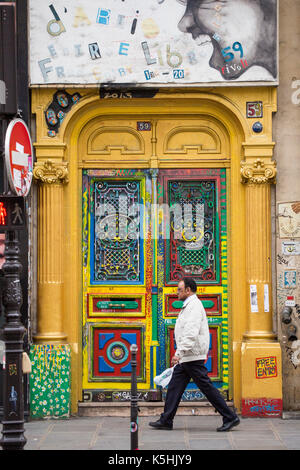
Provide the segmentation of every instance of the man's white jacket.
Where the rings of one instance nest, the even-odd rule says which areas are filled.
[[[175,355],[179,357],[181,362],[188,362],[198,360],[206,360],[209,347],[210,338],[208,324],[205,310],[201,302],[198,298],[196,294],[194,294],[186,299],[183,307],[177,318],[175,326],[175,338],[177,349]]]

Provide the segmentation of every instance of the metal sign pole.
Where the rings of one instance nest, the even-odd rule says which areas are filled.
[[[136,356],[138,349],[137,345],[131,344],[130,350],[132,354],[131,363],[131,421],[130,425],[131,437],[131,450],[138,450],[138,403],[137,386],[136,367],[137,365]]]
[[[23,338],[26,331],[21,322],[20,308],[22,304],[22,292],[20,282],[20,274],[22,267],[20,260],[20,252],[17,231],[13,230],[6,231],[5,252],[5,262],[2,269],[4,271],[6,283],[3,295],[3,303],[5,310],[6,320],[3,331],[3,335],[5,343],[5,349],[6,363],[4,373],[4,407],[2,437],[0,444],[4,450],[22,450],[27,441],[24,435],[24,408],[23,385],[22,354],[23,356]]]

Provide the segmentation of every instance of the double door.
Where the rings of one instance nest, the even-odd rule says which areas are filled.
[[[206,365],[211,378],[227,398],[228,394],[229,374],[227,262],[227,224],[226,169],[169,169],[155,170],[115,169],[111,170],[83,170],[82,226],[83,280],[82,288],[83,320],[83,399],[87,401],[121,401],[130,399],[131,365],[130,345],[136,344],[138,348],[137,359],[137,377],[140,399],[151,400],[161,400],[161,391],[153,382],[154,377],[168,367],[175,350],[174,327],[181,305],[176,296],[178,281],[185,277],[193,277],[198,285],[197,293],[206,310],[210,332],[210,348]],[[205,398],[191,381],[184,394],[183,400],[201,400]]]

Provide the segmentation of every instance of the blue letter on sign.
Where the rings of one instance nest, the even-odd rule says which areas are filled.
[[[109,18],[110,10],[102,9],[99,8],[98,11],[96,22],[100,24],[104,24],[105,25],[109,24]]]
[[[124,42],[120,43],[119,51],[119,55],[128,55],[127,50],[128,52],[128,48],[130,44],[128,43],[122,43]]]

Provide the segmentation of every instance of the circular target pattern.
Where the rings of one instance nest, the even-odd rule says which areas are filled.
[[[113,363],[117,364],[121,364],[125,362],[127,359],[129,355],[129,353],[128,349],[124,343],[117,341],[110,344],[107,349],[107,356],[109,360]]]

